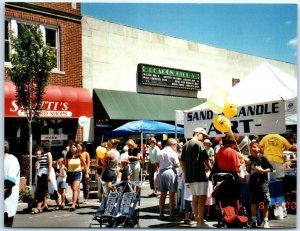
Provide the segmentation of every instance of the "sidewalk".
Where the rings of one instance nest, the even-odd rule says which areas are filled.
[[[152,192],[148,182],[144,182],[142,186],[141,198],[140,219],[140,227],[142,228],[146,227],[153,228],[194,228],[196,225],[188,225],[183,223],[183,219],[179,220],[175,222],[168,221],[168,198],[167,196],[165,210],[166,219],[162,220],[158,220],[159,212],[158,206],[159,204],[159,197],[148,197]],[[297,215],[292,214],[288,214],[288,216],[282,220],[275,220],[273,219],[269,221],[271,228],[296,228],[296,221]],[[206,222],[210,228],[217,228],[218,223],[216,219],[206,220]]]
[[[26,209],[28,209],[28,203],[20,202],[18,204],[17,212],[20,212]],[[67,186],[66,192],[66,196],[69,201],[71,200],[72,196],[72,192],[70,186]],[[48,202],[47,202],[49,206],[56,206],[56,202],[53,200],[48,200]],[[83,198],[83,194],[82,193],[84,192],[80,191],[80,198]]]
[[[178,221],[172,221],[168,220],[168,202],[169,198],[167,196],[165,210],[166,219],[160,220],[158,219],[159,213],[158,204],[159,206],[159,197],[152,197],[148,196],[153,192],[150,189],[149,183],[147,181],[142,184],[140,203],[139,226],[142,228],[154,228],[152,229],[161,228],[194,228],[196,225],[188,225],[183,223],[183,219],[178,219]],[[81,222],[86,221],[88,224],[92,216],[100,204],[99,199],[96,198],[96,194],[90,194],[89,204],[80,204],[81,209],[77,211],[80,216]],[[271,228],[296,228],[296,215],[288,214],[288,216],[282,220],[269,220]],[[56,224],[52,223],[52,216],[54,217],[58,213],[64,216],[74,216],[74,219],[78,219],[76,213],[70,214],[66,211],[67,209],[54,213],[45,213],[40,216],[47,216],[49,227],[58,227],[54,225],[61,224],[56,220]],[[19,219],[24,219],[25,222],[28,218],[28,213],[21,212],[29,207],[27,203],[20,203],[18,207],[18,211],[20,215]],[[215,219],[213,220],[208,220],[207,223],[209,226],[209,228],[217,228],[217,220]],[[77,220],[70,220],[70,224],[67,224],[66,227],[76,227],[75,224]],[[55,207],[56,204],[54,200],[48,200],[49,207]],[[32,227],[38,227],[36,223],[40,221],[30,220],[32,222],[29,224],[36,224]],[[67,191],[68,197],[69,201],[71,198],[71,191]],[[18,227],[27,227],[21,222]],[[82,227],[86,227],[89,225],[83,225]],[[83,197],[81,193],[81,202]]]

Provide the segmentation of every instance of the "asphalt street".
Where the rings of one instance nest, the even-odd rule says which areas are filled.
[[[52,211],[55,207],[55,201],[49,201],[49,211],[33,215],[26,208],[26,206],[19,206],[19,210],[15,218],[13,227],[20,228],[88,228],[100,203],[98,199],[89,199],[87,204],[81,203],[79,208],[73,212],[69,212],[68,210],[70,206],[65,206],[63,210]],[[175,222],[168,219],[168,206],[166,206],[166,217],[163,221],[158,219],[158,207],[159,197],[148,197],[151,193],[149,185],[146,181],[142,186],[141,196],[140,201],[139,228],[151,228],[155,229],[168,228],[190,228],[195,227],[195,224],[190,225],[184,224],[182,218]],[[296,215],[288,214],[288,216],[282,220],[269,220],[271,228],[296,228]],[[210,228],[217,228],[217,220],[206,220]],[[93,221],[92,228],[99,228],[99,224],[97,221]],[[168,203],[168,197],[166,202]]]

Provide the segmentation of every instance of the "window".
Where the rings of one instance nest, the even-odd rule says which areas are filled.
[[[9,34],[10,28],[10,24],[8,20],[5,20],[5,62],[10,62],[10,56],[11,50],[10,45]]]
[[[58,36],[57,29],[47,28],[45,28],[45,40],[46,44],[50,46],[51,50],[53,51],[57,58],[56,59],[56,67],[58,70],[58,44],[57,39],[58,41]]]
[[[51,27],[43,25],[39,25],[40,30],[41,29],[44,39],[45,43],[49,46],[56,56],[56,67],[53,69],[59,70],[60,68],[60,58],[59,53],[60,55],[59,46],[59,37],[58,28]],[[15,31],[15,32],[16,37],[20,32],[19,27],[19,25],[25,22],[16,21],[15,19],[8,19],[6,20],[5,21],[5,62],[10,62],[10,55],[12,51],[11,49],[9,36],[9,32],[10,30]],[[30,26],[30,24],[27,25]]]

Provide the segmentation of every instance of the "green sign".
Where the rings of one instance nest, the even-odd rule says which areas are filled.
[[[139,83],[143,85],[156,86],[163,87],[167,87],[183,89],[192,90],[201,90],[201,84],[200,80],[202,75],[198,72],[182,70],[171,68],[157,66],[144,64],[138,64],[138,71]]]

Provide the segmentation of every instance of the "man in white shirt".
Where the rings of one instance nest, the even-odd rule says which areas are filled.
[[[9,151],[9,145],[8,141],[5,141],[4,144],[4,226],[7,227],[12,227],[14,217],[17,211],[18,202],[19,198],[19,191],[20,171],[20,167],[19,163],[17,159],[14,155],[8,153]]]
[[[158,189],[161,193],[159,204],[159,208],[160,212],[159,219],[164,219],[163,209],[165,204],[165,199],[169,190],[169,202],[170,220],[174,221],[175,219],[174,214],[175,194],[177,191],[178,182],[177,175],[175,168],[179,168],[180,164],[176,150],[177,146],[177,142],[174,138],[169,138],[166,145],[164,149],[160,151],[159,155],[156,158],[157,164],[159,168],[158,183]]]

